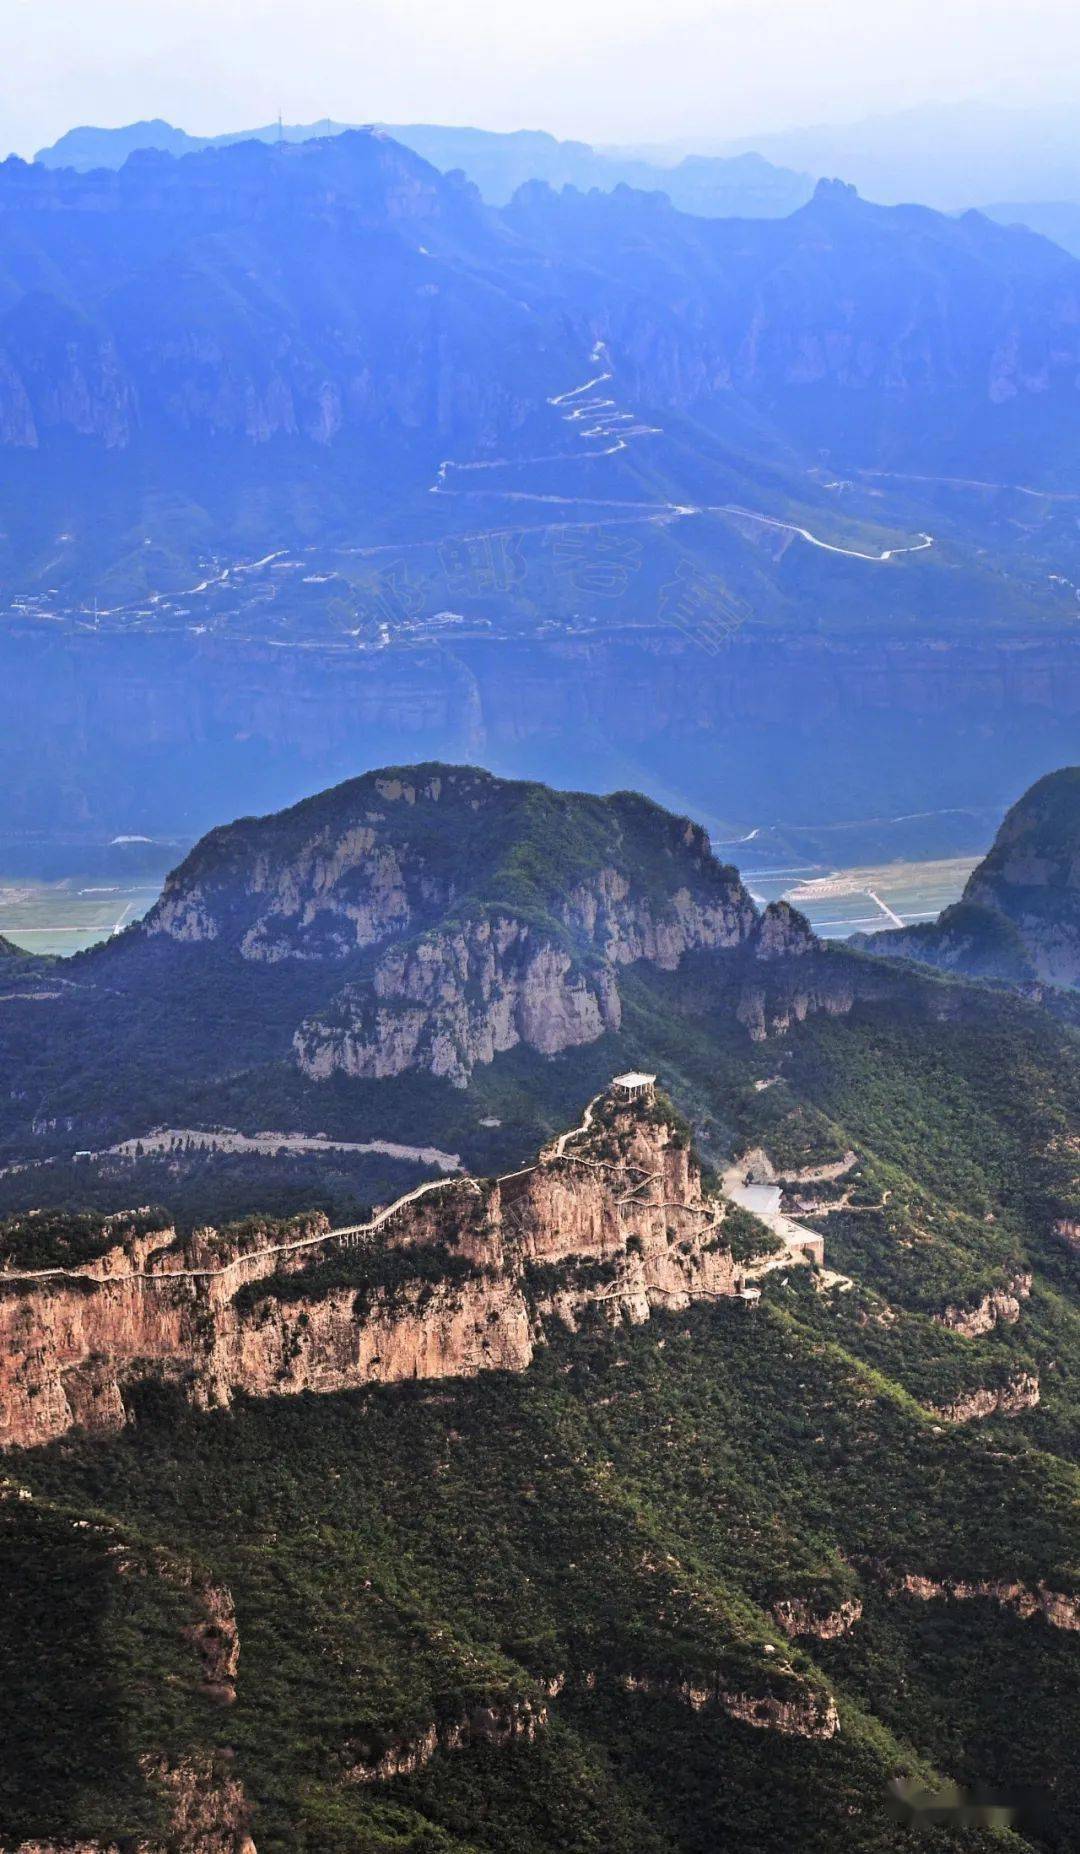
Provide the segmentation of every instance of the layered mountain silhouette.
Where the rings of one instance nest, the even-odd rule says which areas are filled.
[[[572,384],[598,335],[613,355],[621,384],[645,404],[708,418],[742,395],[789,433],[800,433],[808,399],[834,423],[857,406],[855,440],[872,412],[903,430],[917,405],[956,395],[963,415],[978,423],[995,407],[1073,400],[1080,266],[1046,240],[969,214],[958,222],[920,208],[871,208],[841,183],[822,183],[808,205],[783,221],[705,221],[678,213],[663,196],[525,187],[502,213],[377,130],[298,144],[240,143],[182,159],[142,152],[114,173],[79,174],[6,162],[0,181],[4,226],[2,439],[30,449],[70,432],[119,450],[156,428],[260,442],[294,434],[325,445],[380,426],[493,436],[521,427],[541,390]]]
[[[825,540],[871,558],[912,542],[917,485],[906,482],[901,516],[879,489],[840,504],[819,479],[823,449],[864,468],[987,474],[1004,446],[1015,468],[1052,473],[1074,454],[1080,345],[1080,265],[1047,240],[970,214],[956,221],[919,208],[872,208],[839,183],[822,183],[810,202],[784,220],[706,220],[677,212],[663,195],[524,186],[502,210],[378,130],[295,143],[240,142],[183,157],[140,150],[116,171],[77,172],[8,161],[0,171],[0,461],[9,507],[0,571],[50,586],[150,548],[193,564],[210,547],[379,538],[388,511],[410,512],[426,533],[462,524],[464,509],[432,508],[430,489],[640,502],[680,519],[688,503],[747,508],[793,534],[823,510]],[[455,482],[437,474],[446,457],[493,473]],[[647,440],[626,456],[628,431]],[[504,460],[525,476],[495,475]]]
[[[445,173],[460,168],[492,204],[505,204],[520,185],[532,180],[608,191],[621,184],[664,193],[682,210],[709,216],[782,216],[804,203],[814,183],[805,175],[775,166],[756,154],[686,156],[658,162],[614,149],[597,149],[584,142],[560,140],[544,131],[499,132],[432,124],[378,125]],[[274,124],[210,137],[193,136],[158,118],[116,128],[80,127],[70,130],[34,157],[41,165],[82,170],[119,167],[134,152],[151,148],[177,156],[248,140],[274,144],[326,138],[359,127],[327,120],[301,125]]]

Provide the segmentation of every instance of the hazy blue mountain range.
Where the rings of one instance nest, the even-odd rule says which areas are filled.
[[[739,144],[736,152],[664,146],[634,150],[561,140],[543,131],[500,132],[430,124],[378,125],[444,172],[461,168],[491,204],[505,204],[527,181],[610,191],[622,183],[643,191],[663,191],[680,211],[709,217],[780,217],[794,211],[812,196],[813,174],[840,175],[868,197],[886,203],[921,202],[952,212],[975,206],[1003,224],[1026,225],[1080,256],[1080,153],[1069,115],[1053,118],[1048,140],[1045,111],[1035,120],[1019,111],[950,105],[839,127],[790,131]],[[209,137],[194,136],[159,119],[112,128],[78,127],[34,156],[43,165],[81,170],[118,167],[134,152],[151,148],[177,156],[244,140],[299,142],[341,133],[353,126],[326,120],[302,125],[276,124]],[[758,150],[763,143],[789,154],[806,172],[766,159]],[[987,204],[988,185],[1000,184],[1002,202]]]
[[[1080,256],[1080,199],[1047,200],[1036,202],[1007,201],[982,208],[988,216],[1003,224],[1022,224],[1052,240],[1074,256]]]
[[[113,128],[78,126],[62,134],[53,145],[40,149],[34,158],[41,165],[87,171],[121,166],[133,152],[149,149],[180,156],[211,147],[223,147],[248,139],[268,143],[302,141],[335,135],[361,125],[340,123],[328,119],[304,125],[274,124],[207,137],[196,136],[157,117]]]
[[[266,545],[299,539],[299,499],[318,481],[323,538],[379,540],[376,510],[416,492],[430,523],[432,484],[460,499],[515,491],[603,501],[635,485],[665,507],[728,501],[780,518],[793,498],[843,512],[856,550],[860,524],[888,528],[891,508],[809,475],[824,453],[842,467],[989,474],[1010,465],[1051,479],[1075,459],[1080,266],[1047,240],[970,215],[957,222],[918,208],[872,208],[835,183],[786,220],[708,221],[677,213],[662,195],[556,192],[531,182],[500,212],[378,131],[271,148],[251,141],[181,159],[144,152],[117,171],[80,174],[8,162],[0,175],[3,246],[0,264],[0,442],[14,500],[0,563],[6,581],[46,547],[38,572],[69,578],[88,539],[65,495],[83,493],[80,452],[99,452],[114,504],[92,542],[99,555],[128,541],[114,500],[135,482],[150,521],[228,458],[235,501],[245,476],[266,505]],[[223,520],[225,541],[238,513],[214,507],[190,518],[195,547]]]
[[[813,173],[840,174],[872,198],[886,202],[918,200],[945,210],[961,209],[988,200],[1080,200],[1080,135],[1075,104],[1041,104],[1035,107],[971,99],[928,104],[851,123],[812,125],[709,146],[704,152],[728,154],[750,148],[771,160]]]
[[[379,131],[279,145],[248,141],[184,156],[138,151],[119,169],[84,173],[10,161],[0,167],[0,571],[9,829],[194,834],[232,801],[261,809],[383,758],[483,755],[505,770],[643,787],[738,831],[860,823],[865,850],[911,813],[1001,809],[1048,764],[1073,758],[1080,691],[1072,634],[1079,576],[1073,507],[1080,344],[1080,265],[1051,242],[978,216],[872,206],[832,183],[786,219],[724,220],[680,214],[662,194],[523,187],[500,209]],[[935,847],[982,847],[961,822],[961,843],[931,823]]]
[[[620,184],[666,193],[680,210],[707,216],[782,216],[806,202],[814,184],[808,176],[777,168],[752,152],[729,157],[688,155],[667,163],[635,158],[535,131],[500,132],[428,124],[381,125],[394,139],[418,153],[442,171],[462,170],[490,203],[505,204],[520,185],[538,178],[559,189],[565,185],[609,191]],[[159,119],[112,129],[81,127],[69,131],[34,157],[42,165],[86,170],[118,167],[136,150],[152,149],[178,156],[245,140],[294,142],[322,138],[359,126],[324,121],[303,125],[277,125],[209,137],[193,136]]]

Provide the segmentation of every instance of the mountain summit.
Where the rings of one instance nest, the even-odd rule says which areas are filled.
[[[296,1031],[296,1056],[305,1073],[382,1077],[418,1067],[464,1084],[472,1067],[521,1042],[547,1055],[594,1039],[622,1020],[616,971],[641,959],[673,971],[687,950],[739,946],[759,929],[755,910],[735,871],[713,859],[704,830],[630,792],[599,799],[500,779],[478,769],[433,765],[374,772],[267,819],[245,820],[209,834],[171,877],[141,932],[187,944],[209,942],[248,963],[320,962],[351,975]]]

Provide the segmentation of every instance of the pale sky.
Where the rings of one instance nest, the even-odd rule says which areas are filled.
[[[0,149],[28,155],[75,123],[114,125],[155,115],[203,135],[284,118],[468,123],[493,128],[536,127],[600,142],[717,141],[796,124],[847,119],[976,95],[1023,102],[1068,100],[1080,48],[1077,0],[528,0],[116,0],[0,0]]]

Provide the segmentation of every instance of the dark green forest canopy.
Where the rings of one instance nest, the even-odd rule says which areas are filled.
[[[784,1854],[914,1854],[928,1845],[890,1786],[960,1784],[970,1812],[933,1830],[949,1854],[1071,1854],[1080,1834],[1071,1763],[1078,1718],[1080,1342],[1077,1157],[1080,1041],[1068,1018],[999,984],[971,984],[808,943],[776,960],[758,942],[620,970],[620,1027],[550,1059],[522,1046],[475,1068],[463,1089],[426,1074],[312,1085],[289,1062],[291,1028],[326,983],[315,961],[256,966],[227,950],[131,936],[64,975],[63,1038],[27,1041],[26,1098],[53,1086],[57,1123],[99,1079],[102,1135],[139,1124],[297,1128],[346,1140],[423,1139],[484,1175],[521,1165],[624,1068],[657,1071],[677,1110],[674,1140],[697,1147],[710,1191],[733,1159],[760,1147],[782,1175],[841,1166],[842,1176],[785,1187],[785,1204],[824,1237],[826,1269],[773,1268],[758,1307],[725,1300],[634,1326],[549,1327],[528,1370],[193,1410],[183,1384],[144,1384],[122,1433],[8,1457],[1,1513],[6,1684],[0,1751],[0,1835],[12,1843],[162,1834],[166,1808],[145,1760],[215,1756],[245,1787],[258,1854]],[[94,1176],[90,1203],[65,1129],[41,1137],[51,1164],[0,1178],[4,1251],[27,1266],[80,1265],[110,1242],[107,1214],[144,1203],[133,1232],[217,1218],[354,1214],[424,1174],[377,1156],[216,1161],[183,1146]],[[468,861],[474,896],[545,917],[560,884],[634,847],[638,823],[677,863],[693,846],[626,800],[568,811],[521,786],[504,841],[495,830]],[[337,1252],[305,1278],[321,1292],[397,1296],[468,1288],[476,1268],[443,1229],[412,1251]],[[209,1586],[232,1593],[240,1644],[235,1703],[224,1707],[199,1676],[197,1594]],[[30,999],[9,1006],[9,1036],[46,1022]],[[761,1249],[745,1215],[728,1230],[739,1255]],[[265,1286],[239,1292],[244,1311],[273,1300]],[[701,864],[701,880],[730,881],[722,865]]]

